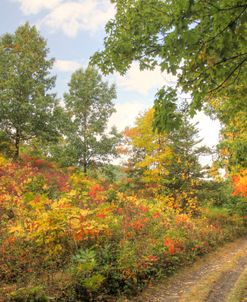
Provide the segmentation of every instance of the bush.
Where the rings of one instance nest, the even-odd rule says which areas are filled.
[[[26,288],[20,288],[13,292],[9,295],[9,301],[12,302],[45,302],[49,301],[48,297],[45,294],[42,287],[36,286],[38,287]]]
[[[91,301],[99,295],[117,295],[121,293],[130,294],[136,293],[154,278],[170,274],[180,266],[211,250],[221,243],[245,232],[245,220],[240,216],[224,208],[197,208],[197,216],[187,213],[181,213],[178,209],[171,206],[168,196],[160,196],[156,199],[144,198],[119,191],[117,185],[102,183],[77,172],[65,175],[55,168],[43,162],[35,161],[35,168],[28,164],[14,164],[0,158],[0,211],[1,215],[0,226],[0,279],[7,284],[15,284],[19,289],[10,295],[10,301],[48,301],[41,287],[32,288],[30,284],[44,284],[47,293],[59,301]]]

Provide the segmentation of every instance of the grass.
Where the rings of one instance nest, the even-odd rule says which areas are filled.
[[[242,273],[238,279],[235,285],[231,291],[227,300],[227,302],[234,302],[247,301],[246,297],[243,301],[244,296],[246,296],[247,294],[247,267]]]

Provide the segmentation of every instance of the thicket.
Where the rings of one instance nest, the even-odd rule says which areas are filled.
[[[92,66],[74,73],[69,84],[69,92],[64,96],[65,108],[61,107],[55,95],[49,92],[56,80],[48,75],[54,61],[47,58],[48,51],[45,41],[35,28],[26,24],[19,27],[14,34],[5,34],[0,39],[0,166],[0,299],[19,302],[46,301],[108,301],[122,294],[128,295],[136,293],[153,280],[172,273],[179,267],[208,252],[224,242],[245,233],[247,213],[246,200],[247,192],[246,153],[246,109],[241,100],[245,81],[242,76],[233,90],[227,88],[226,95],[218,93],[205,98],[205,110],[222,122],[221,139],[217,152],[217,158],[208,170],[200,165],[199,157],[209,152],[201,143],[196,126],[189,121],[187,106],[176,108],[177,94],[173,89],[163,89],[158,93],[155,108],[148,110],[137,118],[135,125],[120,134],[114,129],[107,134],[107,122],[114,109],[115,88],[103,80],[98,70]],[[170,4],[163,1],[152,1],[154,8],[146,4],[137,8],[146,15],[154,15],[156,19],[157,7],[171,9]],[[206,83],[203,75],[203,89],[199,94],[194,90],[194,107],[198,107],[214,82]],[[209,55],[204,49],[194,63],[208,65],[210,79],[216,71],[205,58]],[[193,65],[187,53],[183,73],[189,77],[179,81],[181,88],[191,79],[189,70]],[[135,57],[131,56],[127,62],[114,57],[109,68],[119,67],[123,72]],[[122,19],[123,0],[118,6],[117,23],[108,25],[108,31],[129,22]],[[111,160],[120,154],[126,154],[129,160],[123,165],[112,165]],[[160,24],[155,18],[159,26],[144,32],[146,37],[152,33],[156,34],[171,23]],[[173,56],[159,48],[158,56],[173,62]],[[148,56],[141,61],[142,67],[159,62]],[[103,69],[102,52],[95,56]],[[217,74],[217,79],[222,81],[226,72]],[[134,25],[141,15],[133,14]],[[225,169],[225,177],[220,176],[219,168]],[[185,8],[180,0],[182,10],[176,13],[178,18]],[[105,41],[108,48],[114,35]],[[114,56],[114,52],[107,52],[105,58]],[[131,13],[135,6],[129,6],[126,13]],[[125,37],[125,32],[119,30],[120,38]],[[173,70],[178,68],[180,61],[176,61]],[[191,3],[190,13],[194,12],[194,7]],[[144,50],[150,51],[148,42]],[[201,83],[196,80],[195,89]],[[133,26],[138,33],[141,28]],[[126,57],[124,51],[119,58]],[[199,40],[203,35],[195,35]],[[241,4],[236,10],[243,9]],[[240,14],[237,23],[242,20]],[[120,49],[129,51],[129,47]],[[243,24],[236,24],[236,29]],[[242,34],[240,44],[242,50]]]
[[[106,179],[92,179],[76,169],[60,170],[56,165],[41,159],[26,157],[19,163],[13,163],[1,157],[0,164],[0,195],[1,231],[0,236],[1,296],[10,301],[76,301],[107,300],[112,295],[116,296],[123,294],[135,294],[155,278],[171,274],[176,268],[194,260],[198,256],[208,252],[224,241],[232,239],[246,232],[245,217],[235,214],[229,214],[227,210],[198,207],[195,216],[170,206],[170,198],[160,194],[152,198],[144,198],[142,193],[131,189],[130,179],[112,184]],[[126,191],[121,193],[123,185],[130,188]]]

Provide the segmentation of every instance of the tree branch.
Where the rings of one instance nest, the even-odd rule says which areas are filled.
[[[229,27],[239,19],[242,14],[246,11],[247,7],[245,7],[237,16],[234,20],[232,20],[221,30],[214,36],[212,37],[208,40],[204,42],[204,46],[207,43],[211,42],[220,35]]]
[[[219,89],[223,88],[224,84],[228,81],[235,72],[237,70],[247,61],[247,57],[243,59],[229,74],[225,79],[223,82],[213,89],[212,89],[208,92],[211,93],[217,90],[221,90]]]
[[[220,61],[215,63],[214,66],[216,66],[228,61],[233,60],[242,56],[243,56],[247,55],[247,51],[246,53],[241,54],[233,56],[234,57],[226,58]]]

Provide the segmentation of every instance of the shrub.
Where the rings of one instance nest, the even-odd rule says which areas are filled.
[[[12,302],[45,302],[49,301],[48,297],[45,294],[42,287],[36,286],[38,287],[26,288],[20,288],[13,292],[9,295],[9,301]]]
[[[58,301],[89,301],[96,298],[100,294],[116,295],[121,293],[132,294],[137,292],[154,278],[170,274],[178,267],[209,251],[219,244],[245,232],[245,220],[240,216],[222,208],[197,208],[197,215],[182,213],[172,206],[169,197],[147,198],[119,191],[117,185],[108,185],[77,172],[64,175],[66,188],[54,185],[60,177],[56,168],[36,160],[34,168],[28,164],[14,164],[0,158],[0,211],[1,215],[0,226],[0,278],[6,283],[16,284],[18,290],[10,295],[11,301],[48,301],[35,299],[47,299],[41,288],[31,288],[32,282],[44,284],[46,291]],[[55,183],[46,177],[47,168],[55,178]]]

